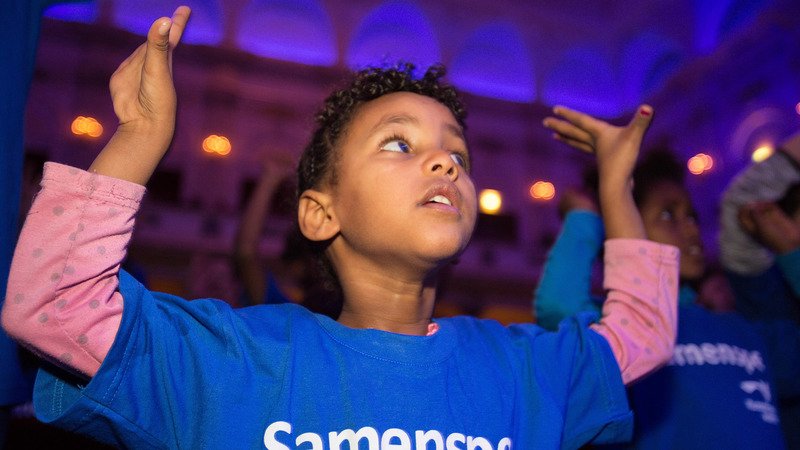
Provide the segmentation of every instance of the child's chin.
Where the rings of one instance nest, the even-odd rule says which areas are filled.
[[[460,260],[462,254],[465,249],[461,247],[457,247],[449,251],[444,251],[436,258],[440,263],[441,267],[457,264]]]

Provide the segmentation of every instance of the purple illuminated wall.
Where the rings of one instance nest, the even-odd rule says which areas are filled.
[[[38,64],[28,109],[26,143],[55,159],[84,165],[102,144],[76,139],[52,124],[68,123],[78,114],[92,114],[112,131],[114,119],[107,96],[107,80],[114,68],[140,41],[154,17],[169,14],[178,3],[188,3],[194,11],[183,45],[176,55],[176,75],[182,110],[174,147],[162,166],[164,185],[172,184],[174,203],[154,209],[141,224],[139,241],[162,249],[176,244],[176,253],[197,247],[226,252],[246,186],[258,177],[263,152],[280,150],[298,154],[305,141],[310,118],[320,101],[350,68],[408,60],[422,67],[441,61],[449,68],[449,79],[465,93],[470,112],[468,134],[473,152],[476,186],[500,190],[504,195],[503,215],[511,217],[518,236],[515,244],[477,239],[456,271],[464,282],[489,278],[502,281],[514,292],[492,294],[490,288],[476,288],[487,302],[495,296],[528,296],[548,245],[560,223],[554,208],[560,192],[577,184],[581,168],[591,159],[553,141],[540,124],[551,106],[558,103],[621,123],[639,103],[648,102],[656,108],[656,119],[644,145],[669,147],[685,159],[701,152],[712,155],[716,164],[709,173],[688,177],[701,217],[704,236],[714,256],[718,197],[734,174],[748,164],[751,151],[763,142],[775,143],[800,128],[800,114],[794,110],[800,99],[800,5],[794,0],[688,0],[519,2],[514,0],[381,1],[377,0],[105,0],[52,7],[46,14]],[[234,145],[230,157],[215,160],[197,151],[204,136],[225,133]],[[556,187],[555,201],[532,202],[527,189],[537,180],[551,181]],[[279,225],[264,243],[264,254],[277,253]],[[192,226],[213,221],[219,234],[210,238]],[[168,223],[179,224],[184,233],[164,239]],[[215,190],[210,191],[207,180],[213,177]]]

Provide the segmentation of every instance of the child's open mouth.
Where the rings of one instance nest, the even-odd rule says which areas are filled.
[[[450,206],[452,206],[452,202],[448,199],[442,195],[436,195],[427,202],[430,203],[435,203],[442,204]]]

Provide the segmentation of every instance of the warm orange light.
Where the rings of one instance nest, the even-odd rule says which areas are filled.
[[[84,134],[84,129],[83,131],[84,123],[86,118],[83,116],[79,116],[75,119],[74,119],[71,125],[71,130],[74,134],[79,135]]]
[[[774,149],[771,145],[767,144],[761,146],[752,152],[751,159],[755,162],[760,162],[770,157],[774,153]]]
[[[502,204],[502,195],[499,191],[491,189],[483,189],[480,194],[479,200],[481,212],[488,214],[495,214],[499,211]]]
[[[77,135],[87,135],[91,137],[98,137],[102,135],[103,131],[102,125],[95,119],[91,117],[78,116],[71,124],[71,131]]]
[[[695,156],[690,158],[687,164],[688,169],[692,174],[697,175],[701,174],[704,170],[704,165],[701,159]]]
[[[551,200],[555,195],[555,189],[553,184],[549,182],[545,181],[538,181],[532,185],[530,189],[530,194],[532,198],[539,200]]]
[[[223,156],[229,154],[231,150],[231,145],[229,140],[223,136],[211,135],[203,140],[202,146],[203,150],[208,153],[216,153]]]
[[[710,170],[713,166],[713,158],[709,155],[703,153],[699,153],[692,157],[687,161],[687,165],[688,169],[692,174],[697,175],[701,174],[706,171]]]

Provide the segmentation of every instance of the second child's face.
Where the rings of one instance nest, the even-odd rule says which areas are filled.
[[[705,271],[705,255],[697,221],[697,215],[690,198],[689,194],[683,186],[672,182],[664,182],[651,188],[645,199],[639,207],[648,238],[653,241],[678,247],[681,253],[680,260],[680,276],[682,280],[689,281],[697,280],[703,276]]]
[[[335,209],[340,225],[340,244],[351,254],[378,264],[384,268],[434,267],[457,257],[467,246],[475,224],[477,209],[475,188],[469,174],[469,154],[461,127],[447,107],[428,97],[411,93],[401,92],[386,95],[361,106],[352,120],[340,145],[337,166],[337,181],[333,188]]]

